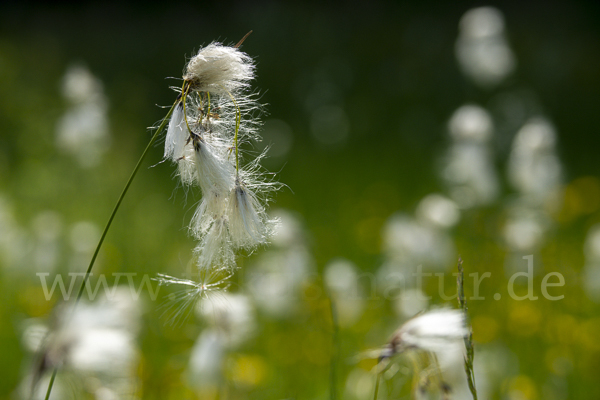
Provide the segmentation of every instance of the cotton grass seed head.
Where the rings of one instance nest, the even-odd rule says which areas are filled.
[[[199,244],[194,250],[197,255],[198,267],[201,270],[235,270],[235,255],[229,231],[228,221],[223,216],[213,221],[210,228]]]
[[[191,88],[196,91],[216,93],[226,93],[226,91],[233,92],[237,90],[248,86],[248,82],[254,78],[254,64],[252,58],[235,47],[224,46],[219,43],[212,43],[202,49],[188,62],[183,79],[191,84]]]
[[[227,193],[233,185],[235,180],[235,167],[228,159],[227,154],[223,154],[225,149],[223,143],[214,141],[210,142],[196,136],[193,141],[195,159],[195,163],[197,170],[197,181],[204,194],[212,191],[216,191],[220,193]]]
[[[250,82],[254,77],[254,63],[251,57],[239,50],[240,41],[237,46],[225,46],[219,43],[213,43],[201,49],[189,62],[185,69],[182,85],[174,106],[165,141],[164,157],[177,164],[179,176],[183,185],[199,187],[202,195],[190,224],[189,233],[199,241],[194,251],[195,257],[194,264],[199,273],[233,273],[236,268],[236,253],[240,250],[253,251],[258,245],[267,243],[274,230],[276,220],[268,217],[266,209],[271,193],[282,186],[263,170],[260,164],[265,152],[257,154],[245,149],[260,138],[258,131],[261,107],[256,100],[256,94],[249,91]],[[180,280],[161,277],[162,283],[178,283],[191,287],[191,295],[185,294],[186,299],[196,298],[193,280]]]
[[[252,189],[248,187],[238,178],[235,186],[230,192],[228,203],[228,213],[231,235],[234,245],[241,248],[252,249],[258,245],[266,242],[272,231],[271,224],[263,206]]]
[[[465,315],[463,311],[450,309],[436,309],[416,316],[404,323],[394,334],[382,353],[380,358],[387,358],[411,349],[419,350],[434,353],[442,352],[447,348],[451,348],[454,343],[461,342],[468,332],[465,322]]]
[[[176,163],[183,155],[183,151],[187,141],[190,138],[185,125],[184,114],[184,108],[182,103],[176,104],[176,106],[170,119],[165,140],[165,146],[164,155],[165,159],[170,159]]]

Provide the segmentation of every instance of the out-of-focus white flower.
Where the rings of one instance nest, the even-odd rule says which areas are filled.
[[[547,231],[554,225],[550,214],[557,211],[561,203],[562,191],[562,169],[560,161],[555,151],[556,135],[554,128],[550,122],[544,118],[538,117],[531,119],[523,125],[514,138],[507,168],[509,181],[518,192],[519,196],[515,204],[510,204],[507,219],[504,230],[505,241],[513,252],[529,253],[542,247]],[[520,257],[515,257],[514,263],[509,258],[505,267],[507,274],[513,273],[521,262]]]
[[[592,262],[595,261],[600,261],[600,225],[596,224],[590,228],[587,234],[584,245],[584,250],[586,261]]]
[[[116,372],[118,370],[126,370],[137,357],[137,350],[134,342],[139,326],[140,311],[129,290],[125,288],[117,288],[113,296],[101,298],[96,304],[79,303],[72,315],[66,308],[59,317],[59,328],[53,331],[48,349],[48,356],[52,365],[59,365],[63,363],[77,370],[90,371]]]
[[[352,326],[359,319],[363,312],[364,308],[364,292],[360,284],[358,275],[354,264],[347,260],[342,259],[338,259],[330,262],[325,268],[324,278],[335,308],[338,319],[338,323],[342,327]]]
[[[463,311],[444,308],[430,311],[420,314],[407,321],[395,332],[390,341],[382,350],[378,351],[379,362],[378,366],[388,359],[397,355],[405,353],[411,359],[413,368],[413,394],[415,398],[421,398],[431,389],[439,391],[446,396],[453,388],[445,378],[444,372],[457,367],[456,360],[460,360],[462,366],[465,352],[464,339],[468,333],[468,329],[465,324],[465,315]],[[389,368],[397,364],[387,364],[382,371],[393,372]],[[460,369],[465,380],[464,367]]]
[[[423,312],[428,308],[429,299],[420,288],[403,290],[399,296],[395,299],[394,308],[397,314],[405,318],[413,316]]]
[[[50,330],[45,340],[39,344],[43,346],[39,363],[34,373],[34,381],[46,371],[58,367],[65,368],[81,375],[94,384],[85,389],[95,391],[105,388],[122,395],[131,396],[135,391],[135,380],[132,375],[139,357],[135,341],[139,328],[141,313],[140,306],[128,288],[118,287],[110,295],[104,296],[94,303],[80,302],[74,310],[67,307],[60,309],[56,317],[56,326]],[[31,329],[39,330],[40,326],[32,325],[25,332],[24,337],[29,346],[41,342],[32,333]]]
[[[515,137],[508,163],[508,174],[511,184],[519,191],[526,201],[537,207],[543,206],[551,211],[557,209],[562,177],[562,170],[560,161],[555,152],[556,133],[551,123],[543,118],[533,118],[521,128]]]
[[[293,311],[297,305],[302,294],[301,290],[309,281],[310,274],[314,271],[314,261],[308,249],[290,248],[270,250],[260,257],[253,266],[248,278],[248,286],[254,302],[258,308],[273,317],[289,318],[294,315]]]
[[[221,377],[221,372],[225,350],[222,336],[218,330],[214,329],[207,329],[200,334],[193,346],[189,361],[189,380],[192,386],[197,387],[202,387],[208,385],[217,386]]]
[[[424,224],[406,215],[394,215],[388,220],[384,229],[384,249],[387,259],[399,265],[407,280],[412,280],[412,271],[419,265],[439,269],[445,269],[454,255],[454,246],[452,240],[445,231]]]
[[[282,209],[277,209],[272,212],[273,218],[280,222],[274,227],[274,231],[272,241],[273,246],[281,248],[305,248],[307,239],[302,225],[297,216],[290,212]]]
[[[74,155],[82,167],[93,167],[99,163],[103,154],[108,150],[110,142],[107,112],[108,103],[104,95],[102,83],[84,66],[76,65],[69,68],[65,74],[62,85],[63,96],[70,102],[70,107],[57,123],[56,143],[58,147]]]
[[[499,188],[491,157],[490,150],[485,146],[475,143],[460,143],[452,146],[449,150],[446,161],[446,166],[442,173],[443,179],[447,182],[450,187],[450,194],[452,198],[461,208],[466,209],[481,205],[489,204],[497,198]]]
[[[584,246],[585,260],[585,264],[582,274],[583,286],[588,297],[594,301],[600,304],[600,225],[594,225],[588,232]]]
[[[464,209],[487,204],[493,201],[498,196],[499,187],[494,168],[494,164],[489,143],[493,134],[493,125],[492,118],[486,110],[473,104],[463,106],[456,110],[450,119],[448,127],[453,143],[445,156],[442,177],[448,185],[452,199],[457,203],[459,207]]]
[[[250,338],[254,333],[256,326],[254,315],[254,310],[248,296],[241,294],[222,293],[218,298],[208,299],[202,301],[197,304],[197,313],[211,324],[219,333],[225,346],[229,348],[234,348],[242,344]]]
[[[460,220],[460,212],[455,202],[439,194],[431,194],[422,199],[417,207],[416,214],[419,220],[440,228],[451,228]]]
[[[272,246],[253,263],[249,268],[247,284],[254,303],[259,310],[266,313],[272,317],[287,318],[294,316],[294,309],[298,305],[302,290],[309,281],[310,276],[314,271],[314,261],[307,243],[307,236],[299,219],[293,214],[282,209],[274,211],[271,218],[278,220],[280,224],[276,225],[272,240]]]
[[[461,342],[468,333],[468,330],[465,324],[465,316],[463,311],[450,309],[439,309],[437,310],[431,310],[425,313],[418,315],[404,323],[394,334],[392,338],[381,354],[382,357],[390,357],[410,349],[420,350],[435,353],[442,352],[450,345],[457,342]]]
[[[516,63],[515,58],[504,36],[504,26],[503,15],[498,9],[491,7],[480,7],[468,10],[461,19],[459,26],[460,30],[455,49],[456,56],[464,73],[476,83],[484,87],[492,87],[497,85],[513,72]]]
[[[487,142],[492,138],[493,130],[493,122],[489,113],[484,108],[472,104],[468,104],[461,107],[454,112],[448,124],[448,128],[451,136],[455,141],[467,141],[483,143]]]
[[[547,214],[542,211],[527,207],[517,206],[510,210],[507,220],[504,227],[504,235],[506,243],[511,250],[525,253],[537,250],[542,244],[547,229],[551,226],[551,222]]]

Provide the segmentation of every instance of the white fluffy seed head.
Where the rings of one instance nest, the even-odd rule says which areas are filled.
[[[465,315],[463,311],[451,309],[438,309],[421,314],[405,322],[394,334],[384,354],[386,356],[397,354],[408,349],[416,349],[431,352],[441,352],[455,343],[462,340],[469,333],[465,323]]]
[[[206,235],[215,220],[222,217],[226,211],[226,203],[227,201],[226,194],[214,190],[203,193],[202,199],[193,217],[190,225],[190,229],[193,236],[200,240]]]
[[[253,250],[260,244],[266,243],[274,231],[277,220],[269,219],[265,210],[271,192],[280,188],[281,184],[274,182],[271,175],[263,173],[260,163],[264,153],[247,162],[243,158],[247,154],[243,149],[246,143],[261,139],[256,129],[261,125],[258,118],[262,110],[256,99],[256,94],[248,90],[250,80],[254,78],[254,64],[252,59],[236,47],[227,47],[215,42],[201,49],[189,62],[183,76],[184,82],[179,99],[170,121],[165,144],[165,157],[177,162],[181,180],[184,185],[199,185],[203,197],[190,225],[190,233],[200,241],[195,250],[200,271],[223,270],[233,271],[235,264],[234,252],[240,249]]]
[[[260,203],[254,192],[247,187],[238,179],[235,186],[230,192],[229,197],[227,214],[229,219],[232,241],[236,247],[251,249],[260,244],[266,243],[269,234],[268,221],[264,208]]]
[[[195,162],[195,153],[194,148],[192,143],[189,143],[183,147],[182,156],[178,160],[178,174],[180,178],[182,183],[187,186],[194,184],[196,182],[197,170]]]
[[[234,268],[235,264],[235,257],[229,233],[228,224],[226,218],[220,217],[213,221],[208,230],[195,250],[198,257],[198,268],[201,270],[230,270]]]
[[[165,142],[164,159],[170,159],[174,162],[177,162],[183,156],[184,148],[189,138],[189,134],[185,125],[183,104],[180,103],[176,105],[170,120],[166,135]]]
[[[233,47],[224,46],[219,43],[213,43],[201,49],[189,62],[186,68],[183,80],[190,82],[193,90],[204,92],[219,93],[233,92],[241,88],[247,87],[249,82],[254,76],[254,66],[252,58],[237,48]]]
[[[220,193],[228,193],[235,181],[235,169],[233,164],[227,154],[222,145],[213,141],[210,142],[198,137],[194,139],[194,149],[195,163],[197,170],[197,179],[203,194],[213,191]]]

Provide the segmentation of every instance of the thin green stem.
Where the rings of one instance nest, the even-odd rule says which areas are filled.
[[[210,95],[210,92],[206,92],[207,98],[207,110],[206,117],[207,123],[210,117],[211,109]]]
[[[332,351],[330,365],[330,396],[331,400],[337,400],[336,370],[337,366],[337,360],[339,352],[339,332],[336,309],[331,295],[329,292],[328,296],[330,305],[330,309],[332,322]]]
[[[474,370],[474,350],[471,327],[468,321],[468,308],[464,291],[464,277],[463,262],[461,258],[458,259],[458,274],[457,278],[458,294],[458,302],[460,307],[464,312],[467,325],[469,332],[464,338],[465,348],[466,346],[465,366],[465,370],[467,377],[468,385],[474,400],[478,400],[478,398],[475,381]]]
[[[45,400],[49,400],[50,394],[56,377],[58,370],[56,367],[53,371],[49,384],[47,392],[45,398]]]
[[[177,103],[174,103],[149,142],[139,159],[125,186],[122,191],[106,225],[91,260],[78,293],[75,304],[78,303],[83,293],[85,284],[88,279],[101,247],[116,214],[120,206],[122,201],[125,196],[143,161],[148,152],[156,140],[160,132],[163,130],[167,123],[168,119],[172,113],[174,108]]]
[[[383,372],[383,371],[377,373],[375,386],[373,400],[377,400],[377,399],[379,388],[380,379]]]
[[[159,134],[165,127],[169,118],[178,102],[176,101],[170,109],[155,132],[139,159],[119,197],[104,229],[97,245],[78,292],[72,311],[73,311],[83,295],[84,289],[88,280],[102,245],[114,218],[123,200],[145,157],[157,138]],[[55,367],[47,390],[45,399],[48,400],[51,392],[58,368]]]

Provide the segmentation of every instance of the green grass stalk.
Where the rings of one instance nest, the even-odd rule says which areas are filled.
[[[468,320],[468,308],[464,291],[464,279],[463,260],[459,257],[458,264],[458,274],[457,278],[458,298],[459,307],[464,311],[469,333],[464,337],[464,341],[466,349],[465,362],[465,370],[467,377],[468,385],[474,400],[478,400],[475,382],[473,361],[474,359],[474,349],[472,335],[472,329]]]
[[[73,311],[83,295],[85,285],[88,280],[100,250],[105,238],[117,212],[123,200],[144,159],[148,152],[155,142],[158,136],[164,129],[173,111],[175,106],[179,102],[175,102],[166,115],[157,129],[140,157],[118,199],[108,220],[100,238],[83,279],[73,306]],[[59,368],[55,367],[46,392],[45,400],[49,400],[58,369]]]

